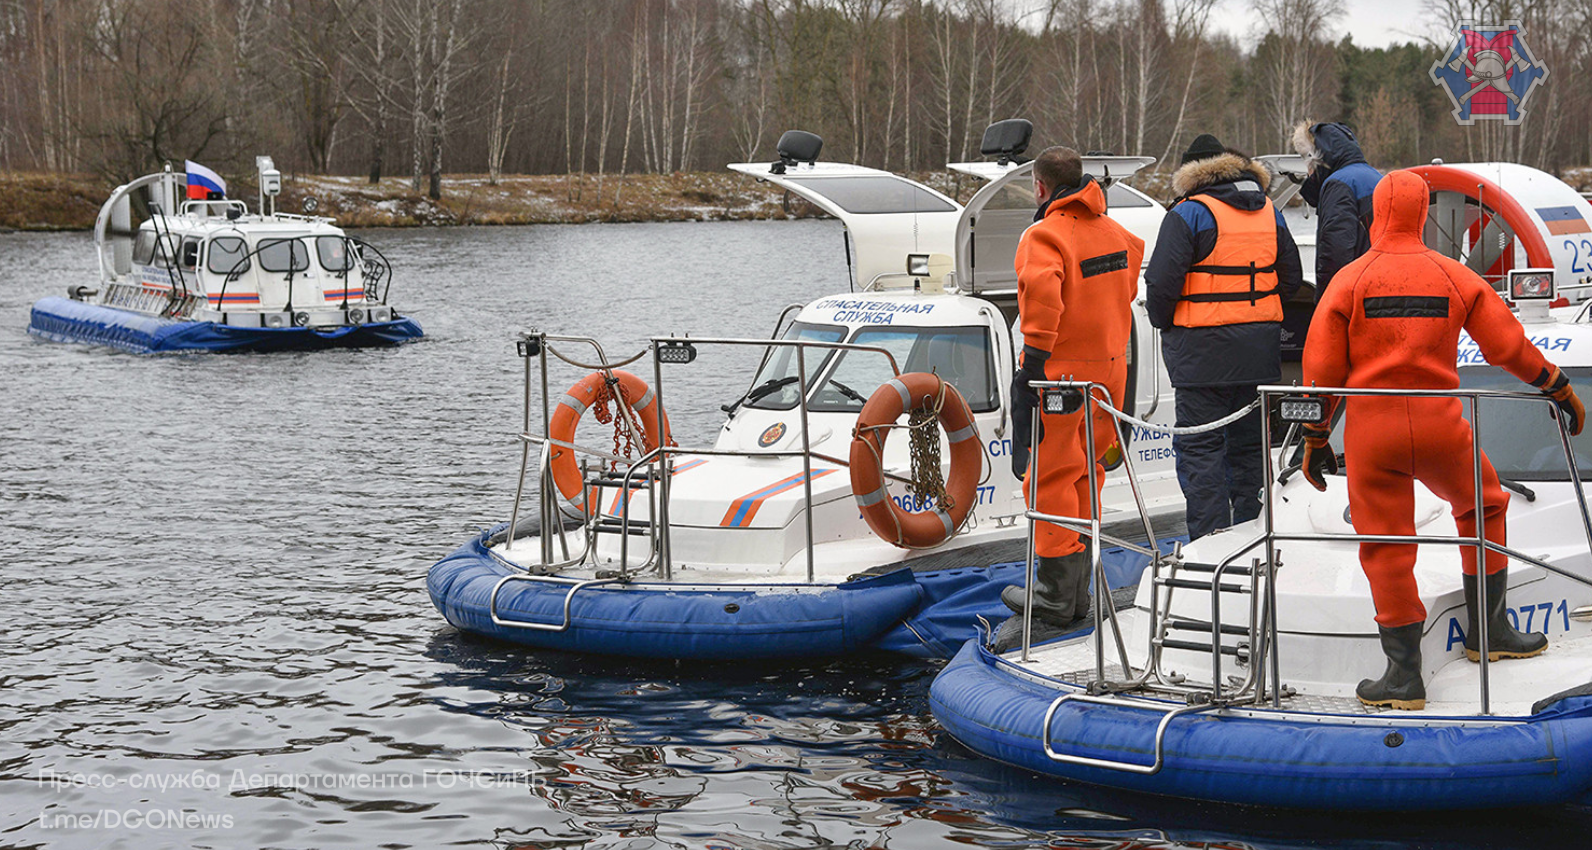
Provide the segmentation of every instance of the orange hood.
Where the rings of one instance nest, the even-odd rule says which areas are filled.
[[[1091,176],[1085,175],[1082,185],[1050,200],[1045,211],[1046,216],[1070,206],[1076,205],[1087,209],[1090,215],[1099,216],[1106,211],[1106,200],[1099,183]],[[1072,210],[1073,214],[1079,214],[1079,210]]]
[[[1370,232],[1370,250],[1388,253],[1419,253],[1427,250],[1422,238],[1428,211],[1430,188],[1424,179],[1410,171],[1393,171],[1377,184],[1373,196],[1373,221]]]

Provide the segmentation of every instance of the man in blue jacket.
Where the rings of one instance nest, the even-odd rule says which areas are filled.
[[[1372,194],[1383,175],[1367,163],[1352,130],[1342,123],[1306,123],[1296,127],[1293,137],[1294,148],[1306,161],[1310,173],[1301,188],[1301,197],[1318,212],[1317,227],[1315,298],[1319,303],[1336,272],[1368,251],[1372,217]]]
[[[1256,385],[1280,381],[1282,304],[1301,284],[1298,250],[1280,214],[1266,194],[1270,172],[1242,154],[1224,148],[1214,136],[1203,134],[1194,140],[1173,177],[1173,187],[1180,199],[1163,220],[1145,278],[1147,317],[1161,333],[1163,355],[1175,393],[1177,426],[1211,423],[1238,411],[1257,398]],[[1191,540],[1259,516],[1262,479],[1261,413],[1257,410],[1220,429],[1174,437],[1175,462],[1186,505],[1188,530]]]

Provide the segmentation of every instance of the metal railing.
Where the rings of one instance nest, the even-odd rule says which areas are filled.
[[[808,397],[816,379],[829,367],[828,361],[820,365],[818,376],[808,374],[806,349],[867,352],[885,356],[893,377],[901,374],[894,355],[884,347],[849,343],[801,340],[700,337],[653,337],[639,353],[619,361],[611,360],[599,342],[591,337],[556,335],[533,331],[519,335],[520,356],[525,360],[521,458],[505,553],[511,549],[526,488],[531,445],[540,446],[538,485],[540,519],[541,571],[572,566],[595,554],[594,530],[603,517],[599,506],[588,503],[582,520],[587,544],[571,559],[560,504],[562,498],[552,477],[550,448],[555,445],[623,468],[621,489],[619,574],[627,576],[656,566],[664,581],[673,578],[672,537],[669,517],[670,491],[675,457],[800,457],[803,462],[803,512],[807,582],[815,578],[812,485],[813,459],[849,468],[849,461],[811,450]],[[802,441],[801,450],[755,452],[668,446],[664,419],[666,405],[661,352],[673,348],[694,347],[706,345],[793,348],[796,355],[799,421]],[[543,435],[551,428],[551,397],[549,387],[549,343],[566,343],[591,346],[598,360],[590,365],[556,354],[570,364],[604,373],[611,379],[613,370],[652,355],[655,432],[661,444],[636,458],[622,458],[596,449],[531,433],[532,358],[539,363]],[[646,475],[649,510],[648,531],[652,549],[647,562],[632,570],[629,562],[630,512],[637,489],[630,484],[638,473]],[[635,445],[645,445],[627,402],[619,401],[617,417]],[[556,538],[562,545],[565,559],[556,562],[552,550]],[[581,475],[583,491],[590,493],[592,477],[584,469]],[[887,480],[906,481],[903,477],[882,470]]]
[[[1478,389],[1408,390],[1267,385],[1259,388],[1262,411],[1271,410],[1271,399],[1286,396],[1450,398],[1466,400],[1471,420],[1475,534],[1468,536],[1282,532],[1276,529],[1274,490],[1276,486],[1270,416],[1261,415],[1265,481],[1260,533],[1234,550],[1210,569],[1212,678],[1209,687],[1174,681],[1160,672],[1159,620],[1162,614],[1158,597],[1161,564],[1170,563],[1175,570],[1181,559],[1152,556],[1152,583],[1146,664],[1136,677],[1117,636],[1126,684],[1104,682],[1100,571],[1096,571],[1095,679],[1085,684],[1085,692],[1068,691],[1051,702],[1042,721],[1041,742],[1044,755],[1055,761],[1149,775],[1161,770],[1167,726],[1178,716],[1236,705],[1265,703],[1268,678],[1272,708],[1281,708],[1282,694],[1275,582],[1279,542],[1355,542],[1452,545],[1476,549],[1478,576],[1485,575],[1487,553],[1497,553],[1591,587],[1592,579],[1485,539],[1480,410],[1482,399],[1506,400],[1548,405],[1560,437],[1568,478],[1573,486],[1588,547],[1592,552],[1592,519],[1568,429],[1552,399],[1541,394]],[[1085,757],[1054,751],[1050,730],[1056,714],[1067,701],[1164,712],[1154,732],[1153,760],[1147,764]],[[1226,570],[1239,559],[1263,546],[1265,558],[1253,558],[1250,572],[1249,675],[1240,685],[1224,692],[1221,660],[1225,648],[1222,644],[1221,594],[1236,588],[1221,583]],[[1491,715],[1487,615],[1488,605],[1486,581],[1476,581],[1480,715]],[[1125,698],[1125,692],[1138,689],[1185,694],[1184,704],[1144,702]],[[1033,520],[1042,520],[1082,528],[1084,522],[1030,512],[1029,583],[1032,587]],[[1035,387],[1086,388],[1092,404],[1096,385],[1070,382],[1032,382]],[[1099,499],[1094,495],[1087,529],[1098,534]],[[1025,615],[1022,662],[1029,662],[1029,624]],[[1278,454],[1287,456],[1299,429],[1294,428]],[[1086,442],[1093,457],[1092,415],[1086,429]],[[1171,594],[1175,586],[1168,586],[1165,616],[1171,616]],[[1261,603],[1258,585],[1263,578],[1265,600]],[[1097,541],[1090,554],[1098,558]],[[1032,611],[1032,594],[1029,590],[1028,609]]]
[[[348,306],[348,276],[356,269],[360,271],[361,297],[368,303],[387,304],[391,285],[391,264],[381,252],[365,240],[344,234],[304,234],[296,236],[261,238],[258,244],[238,259],[224,276],[221,288],[215,297],[217,310],[225,310],[227,288],[248,272],[285,275],[287,290],[283,311],[292,314],[295,277],[305,275],[311,268],[311,262],[318,269],[317,276],[326,272],[342,282],[343,292],[339,307],[346,310]],[[260,251],[283,243],[288,243],[288,269],[284,271],[269,271],[260,266]],[[343,244],[343,263],[341,268],[327,268],[322,264],[319,249],[315,242],[324,238],[340,239]],[[302,247],[305,264],[301,269],[294,268],[295,251]]]
[[[1475,520],[1475,536],[1337,534],[1280,532],[1275,529],[1272,492],[1275,485],[1272,454],[1266,451],[1264,463],[1266,486],[1263,504],[1261,541],[1267,549],[1267,562],[1275,562],[1276,543],[1289,541],[1433,544],[1475,547],[1477,556],[1477,645],[1480,651],[1480,714],[1491,714],[1487,622],[1488,600],[1485,580],[1487,553],[1492,552],[1536,566],[1570,580],[1592,586],[1592,579],[1532,557],[1486,539],[1481,446],[1482,425],[1480,399],[1507,400],[1546,405],[1558,430],[1568,478],[1572,484],[1588,546],[1592,550],[1592,522],[1578,464],[1568,430],[1553,399],[1541,393],[1476,389],[1397,389],[1267,386],[1258,388],[1265,410],[1272,398],[1308,392],[1311,396],[1354,397],[1449,398],[1464,399],[1470,416]],[[1280,706],[1279,662],[1276,653],[1277,625],[1273,616],[1269,625],[1273,707]],[[1262,416],[1263,445],[1269,445],[1270,421]],[[1268,582],[1269,606],[1275,611],[1275,593]]]
[[[1171,592],[1184,583],[1169,583],[1163,607],[1159,587],[1182,567],[1181,557],[1152,558],[1149,639],[1144,666],[1137,675],[1125,660],[1122,672],[1131,680],[1120,685],[1105,682],[1100,621],[1097,612],[1095,680],[1086,684],[1089,691],[1142,689],[1180,694],[1206,707],[1267,702],[1280,709],[1284,688],[1281,679],[1275,575],[1281,564],[1278,544],[1292,542],[1328,542],[1432,544],[1475,548],[1479,570],[1485,575],[1487,553],[1496,553],[1591,587],[1592,579],[1486,539],[1483,500],[1481,400],[1504,400],[1546,405],[1553,414],[1568,477],[1575,495],[1588,548],[1592,551],[1592,517],[1568,431],[1552,399],[1539,393],[1476,389],[1373,389],[1269,385],[1258,388],[1263,410],[1269,410],[1273,400],[1285,396],[1451,398],[1466,401],[1473,435],[1471,456],[1476,518],[1474,535],[1372,534],[1280,531],[1276,525],[1276,459],[1271,450],[1272,425],[1269,416],[1261,415],[1264,484],[1259,532],[1201,571],[1208,571],[1211,610],[1209,647],[1212,667],[1210,683],[1191,683],[1161,670],[1161,621],[1172,617]],[[1249,592],[1248,650],[1222,646],[1222,617],[1222,594]],[[1487,617],[1477,616],[1477,645],[1480,649],[1479,713],[1491,714]],[[1222,655],[1233,654],[1248,661],[1249,673],[1236,685],[1225,684]],[[1230,568],[1259,549],[1264,554],[1251,558],[1248,586],[1223,584]],[[1486,583],[1478,580],[1476,603],[1480,612],[1488,611]],[[1283,457],[1298,444],[1296,427],[1278,452]],[[1079,386],[1053,382],[1034,382],[1034,386]],[[1030,519],[1063,520],[1030,512]],[[1172,575],[1161,576],[1162,565],[1171,565]],[[1023,660],[1028,662],[1026,623]],[[1069,526],[1082,528],[1085,524],[1074,518]],[[1092,428],[1086,434],[1092,448]],[[1098,512],[1098,498],[1091,510]]]
[[[1154,561],[1162,557],[1133,467],[1131,454],[1124,445],[1122,455],[1131,491],[1146,534],[1146,547],[1102,533],[1101,524],[1101,501],[1098,477],[1094,413],[1092,409],[1100,401],[1115,406],[1109,388],[1094,381],[1031,381],[1030,385],[1041,394],[1041,403],[1033,410],[1029,457],[1037,460],[1041,420],[1044,415],[1084,415],[1085,444],[1090,498],[1090,516],[1088,520],[1045,513],[1033,506],[1040,501],[1036,495],[1024,513],[1028,528],[1025,571],[1025,597],[1021,661],[1030,662],[1035,564],[1035,528],[1038,521],[1068,528],[1089,535],[1090,568],[1094,587],[1093,605],[1095,634],[1100,637],[1104,622],[1109,619],[1124,674],[1132,672],[1101,561],[1101,540],[1105,539],[1118,546],[1147,555]],[[1046,410],[1057,400],[1065,400],[1065,393],[1081,394],[1079,409],[1071,414]],[[1104,673],[1104,643],[1096,639],[1096,687],[1108,687]],[[1038,486],[1032,481],[1027,486]]]

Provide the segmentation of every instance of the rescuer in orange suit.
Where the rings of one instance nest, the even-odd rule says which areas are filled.
[[[1565,375],[1534,347],[1511,311],[1490,285],[1463,265],[1426,248],[1422,241],[1430,190],[1421,176],[1399,170],[1385,177],[1373,194],[1374,217],[1369,252],[1340,271],[1316,309],[1302,360],[1307,386],[1449,389],[1460,386],[1456,365],[1458,338],[1462,329],[1476,341],[1485,359],[1553,397],[1573,434],[1582,431],[1586,412]],[[1476,533],[1472,432],[1458,398],[1349,397],[1344,419],[1350,514],[1357,533],[1372,535],[1409,535],[1415,533],[1413,487],[1416,479],[1450,504],[1461,538]],[[1371,587],[1380,639],[1389,663],[1381,679],[1361,681],[1356,694],[1368,705],[1420,710],[1426,704],[1419,649],[1426,615],[1413,575],[1416,544],[1361,543],[1360,558]],[[1546,649],[1546,635],[1517,632],[1506,617],[1507,556],[1487,553],[1488,659],[1531,657]],[[1481,461],[1485,539],[1505,545],[1507,496],[1485,454]],[[1312,486],[1325,490],[1325,473],[1337,467],[1325,425],[1307,426],[1303,473]],[[1469,626],[1464,639],[1468,657],[1479,661],[1476,551],[1460,547]]]
[[[1028,385],[1031,380],[1095,381],[1108,387],[1115,405],[1123,404],[1132,308],[1145,243],[1107,216],[1105,194],[1096,180],[1083,174],[1081,156],[1073,149],[1058,146],[1045,149],[1033,162],[1036,220],[1022,235],[1015,257],[1023,348],[1021,364],[1012,382],[1013,472],[1025,481],[1028,504],[1047,514],[1082,518],[1090,515],[1089,463],[1096,463],[1096,486],[1103,485],[1105,471],[1098,461],[1118,438],[1112,418],[1094,407],[1096,458],[1086,458],[1085,415],[1052,416],[1049,427],[1042,427],[1034,472],[1029,474],[1028,444],[1038,393]],[[1035,616],[1058,626],[1082,618],[1087,610],[1091,563],[1077,532],[1041,522],[1035,528]],[[1025,593],[1019,586],[1005,588],[1001,599],[1014,611],[1022,614]]]

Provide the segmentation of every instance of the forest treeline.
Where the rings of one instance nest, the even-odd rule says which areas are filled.
[[[1511,159],[1551,170],[1592,162],[1592,0],[1428,1],[1412,28],[1430,39],[1382,48],[1360,48],[1340,0],[563,0],[0,0],[0,168],[94,174],[122,180],[187,157],[232,175],[251,175],[254,154],[271,154],[285,171],[408,178],[414,191],[440,195],[444,173],[597,174],[715,170],[730,161],[770,159],[781,131],[801,127],[826,138],[824,158],[916,172],[977,156],[980,133],[990,121],[1017,116],[1034,121],[1036,142],[1172,160],[1196,133],[1212,132],[1229,144],[1255,153],[1283,152],[1291,126],[1302,119],[1343,120],[1357,128],[1373,164],[1398,167],[1432,159]],[[1522,126],[1459,126],[1427,72],[1462,20],[1520,20],[1532,51],[1551,69]]]

